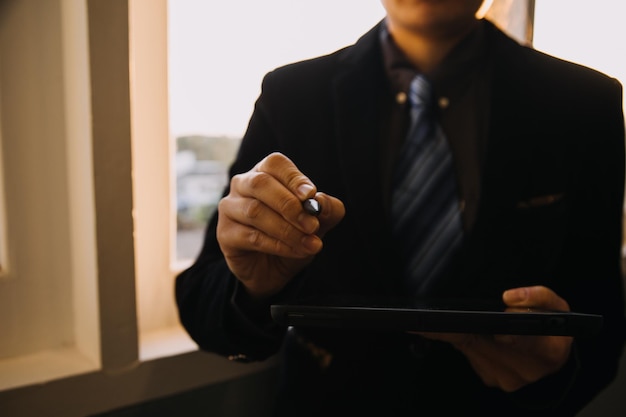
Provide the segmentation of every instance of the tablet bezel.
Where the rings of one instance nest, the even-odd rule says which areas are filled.
[[[276,323],[286,326],[302,326],[369,329],[379,331],[404,331],[491,334],[532,335],[546,335],[588,337],[596,334],[601,330],[603,318],[601,315],[576,312],[533,309],[506,309],[503,303],[490,300],[462,299],[423,299],[400,297],[363,297],[332,296],[323,298],[305,300],[300,302],[271,304],[271,316]]]

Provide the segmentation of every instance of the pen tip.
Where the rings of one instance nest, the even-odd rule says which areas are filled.
[[[306,200],[302,203],[303,205],[303,209],[308,213],[316,216],[320,214],[321,212],[321,206],[318,201],[312,198]]]

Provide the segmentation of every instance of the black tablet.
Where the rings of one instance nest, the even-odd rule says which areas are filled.
[[[292,303],[275,304],[271,305],[271,316],[276,323],[287,326],[311,326],[341,328],[357,328],[377,330],[495,334],[528,335],[558,335],[582,337],[593,336],[601,329],[603,319],[601,315],[576,312],[550,311],[535,309],[511,309],[498,302],[482,300],[399,298],[329,296],[321,299],[310,299]]]

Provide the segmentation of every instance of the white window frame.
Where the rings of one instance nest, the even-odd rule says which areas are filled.
[[[8,252],[7,226],[6,217],[6,208],[4,171],[3,139],[2,136],[2,121],[0,116],[0,279],[6,278],[10,272],[10,266]],[[2,115],[1,102],[0,103],[0,115]],[[0,97],[2,97],[1,86],[0,84]]]
[[[37,293],[26,303],[0,304],[0,325],[6,342],[6,329],[13,331],[16,340],[31,331],[30,324],[18,327],[20,315],[30,315],[45,322],[39,324],[41,340],[24,342],[33,352],[22,353],[16,350],[0,359],[0,415],[41,416],[56,412],[67,417],[95,414],[254,373],[273,366],[273,362],[243,365],[200,351],[187,340],[184,350],[172,334],[158,335],[160,352],[140,354],[145,341],[139,333],[136,291],[138,275],[156,274],[173,285],[173,272],[166,260],[161,270],[152,269],[144,257],[157,258],[149,248],[135,248],[150,238],[142,221],[170,196],[161,189],[163,178],[169,184],[167,168],[158,168],[158,181],[145,181],[145,175],[154,175],[153,165],[132,152],[151,153],[141,146],[141,137],[151,146],[155,110],[166,108],[165,95],[159,95],[155,109],[140,107],[154,97],[147,97],[155,80],[140,80],[162,54],[160,50],[152,57],[143,54],[159,41],[143,36],[157,29],[162,31],[157,49],[166,47],[164,40],[166,5],[165,0],[61,0],[57,2],[22,0],[3,4],[3,24],[0,28],[0,98],[5,157],[10,152],[11,164],[5,164],[7,187],[7,216],[16,227],[10,230],[11,254],[15,254],[9,279],[0,281],[0,301],[13,300],[16,286],[34,283]],[[48,323],[45,314],[55,317],[55,301],[70,313],[58,323]],[[169,234],[159,229],[154,231],[163,251],[169,260]],[[169,212],[167,208],[151,219],[167,229]],[[37,175],[49,168],[52,178],[39,183]],[[50,149],[49,153],[31,155],[30,149]],[[42,305],[49,305],[49,313],[35,314]],[[162,77],[156,89],[167,90]],[[55,289],[55,294],[43,292],[41,287]],[[173,286],[168,286],[167,296],[173,298]],[[152,185],[162,193],[150,192]],[[174,339],[173,347],[165,342]],[[150,28],[152,18],[157,26]]]
[[[80,145],[70,150],[70,143],[77,139],[83,125],[75,124],[68,128],[66,117],[78,117],[80,111],[73,100],[77,98],[62,80],[79,73],[79,67],[71,74],[64,73],[65,65],[76,58],[86,54],[79,43],[86,38],[62,39],[61,22],[62,7],[60,3],[28,1],[2,3],[3,22],[0,31],[1,52],[0,89],[2,124],[3,182],[6,243],[4,249],[10,266],[0,284],[0,326],[3,336],[0,348],[0,390],[91,371],[99,367],[99,350],[96,282],[92,260],[95,249],[89,233],[90,229],[77,227],[94,214],[89,205],[89,181],[81,182],[82,176],[72,176],[85,155]],[[80,30],[80,26],[70,26],[67,33]],[[84,78],[78,78],[73,85],[80,86]]]

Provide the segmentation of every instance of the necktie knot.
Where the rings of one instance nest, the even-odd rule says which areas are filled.
[[[413,108],[414,107],[428,107],[431,100],[432,93],[432,89],[430,83],[424,76],[420,74],[414,77],[410,84],[409,93],[409,100]]]

